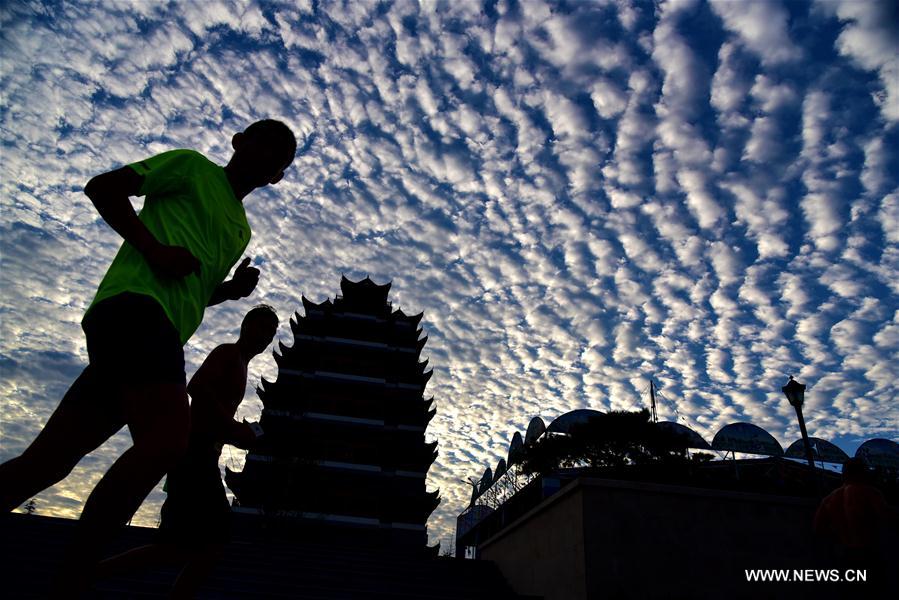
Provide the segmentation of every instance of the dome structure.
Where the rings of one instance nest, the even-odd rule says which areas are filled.
[[[487,491],[493,482],[493,474],[491,468],[487,467],[484,472],[479,484],[478,493],[480,495]]]
[[[862,459],[868,464],[872,466],[877,466],[895,469],[899,469],[899,443],[885,438],[874,438],[863,443],[857,450],[855,456]]]
[[[501,478],[507,471],[507,465],[505,459],[500,459],[494,472],[493,481],[494,483],[501,479]]]
[[[818,438],[810,437],[809,442],[811,446],[812,456],[816,461],[835,463],[841,463],[850,458],[844,451],[834,444],[828,441]],[[784,453],[785,458],[806,459],[804,444],[802,439],[798,439],[789,446]]]
[[[663,430],[669,431],[685,441],[687,448],[707,450],[713,449],[696,431],[682,424],[674,422],[665,421],[656,423],[656,426]]]
[[[713,450],[739,452],[743,453],[772,456],[783,456],[783,449],[774,437],[763,429],[751,423],[739,422],[727,425],[716,433],[711,446]]]
[[[507,460],[508,467],[510,467],[520,462],[524,444],[520,432],[515,432],[510,443]]]
[[[551,422],[545,431],[555,433],[570,434],[571,428],[576,425],[584,424],[592,418],[603,415],[602,412],[590,409],[577,409],[561,415]]]
[[[527,429],[524,441],[525,445],[533,444],[539,437],[543,435],[546,430],[546,427],[542,419],[538,416],[535,416],[530,422]]]

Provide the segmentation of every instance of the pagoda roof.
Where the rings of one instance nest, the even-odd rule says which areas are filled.
[[[371,280],[368,276],[359,281],[352,281],[342,274],[340,283],[341,293],[334,299],[334,308],[348,313],[356,313],[384,319],[388,318],[391,312],[391,306],[387,298],[392,283],[380,285]]]
[[[307,312],[311,309],[312,310],[326,310],[332,307],[333,305],[330,299],[327,299],[320,303],[315,303],[310,300],[304,296],[302,296],[302,301],[304,308]]]
[[[417,326],[423,317],[423,311],[415,315],[407,315],[400,309],[396,309],[392,314],[395,320],[400,321],[404,321],[409,323],[414,326]]]
[[[383,303],[387,303],[387,298],[392,282],[380,285],[376,283],[368,276],[361,280],[355,282],[342,275],[340,284],[342,295],[346,298],[366,296],[366,297],[380,299]]]

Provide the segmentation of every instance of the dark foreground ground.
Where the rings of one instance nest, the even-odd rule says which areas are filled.
[[[318,540],[311,542],[263,541],[237,536],[227,548],[221,561],[198,595],[202,599],[258,598],[312,600],[375,599],[380,600],[523,599],[513,593],[493,564],[488,562],[399,554],[384,548],[365,548],[348,544],[346,540],[337,543]],[[72,520],[12,513],[0,521],[0,561],[2,576],[0,597],[12,599],[44,598],[77,522]],[[87,598],[164,598],[177,574],[177,567],[150,570],[100,582]],[[154,536],[154,529],[129,526],[110,552],[150,543]]]

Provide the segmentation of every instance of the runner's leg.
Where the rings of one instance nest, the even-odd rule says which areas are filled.
[[[97,485],[88,499],[81,517],[82,521],[123,525],[133,516],[147,495],[170,468],[174,466],[186,450],[189,430],[189,407],[185,385],[172,383],[152,383],[125,392],[126,417],[134,445],[117,460]]]
[[[155,383],[124,391],[126,416],[134,445],[116,461],[93,490],[84,507],[74,543],[57,586],[58,593],[86,588],[93,576],[103,548],[119,528],[125,525],[165,473],[174,466],[187,447],[189,427],[189,408],[185,384]]]
[[[39,492],[65,478],[80,460],[103,443],[125,424],[124,417],[103,395],[110,393],[99,384],[95,372],[89,365],[69,388],[58,406],[35,440],[20,456],[0,465],[0,512],[9,512]]]

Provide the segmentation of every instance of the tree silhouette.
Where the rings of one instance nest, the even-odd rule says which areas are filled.
[[[567,435],[549,433],[524,450],[523,469],[526,473],[547,474],[557,469],[581,466],[598,467],[623,467],[628,465],[665,464],[684,463],[687,459],[685,441],[671,431],[657,427],[649,418],[649,413],[646,409],[639,411],[613,411],[592,417],[587,421],[573,425]]]
[[[24,507],[25,510],[28,515],[33,515],[36,510],[36,502],[34,498],[33,498],[27,502]]]

